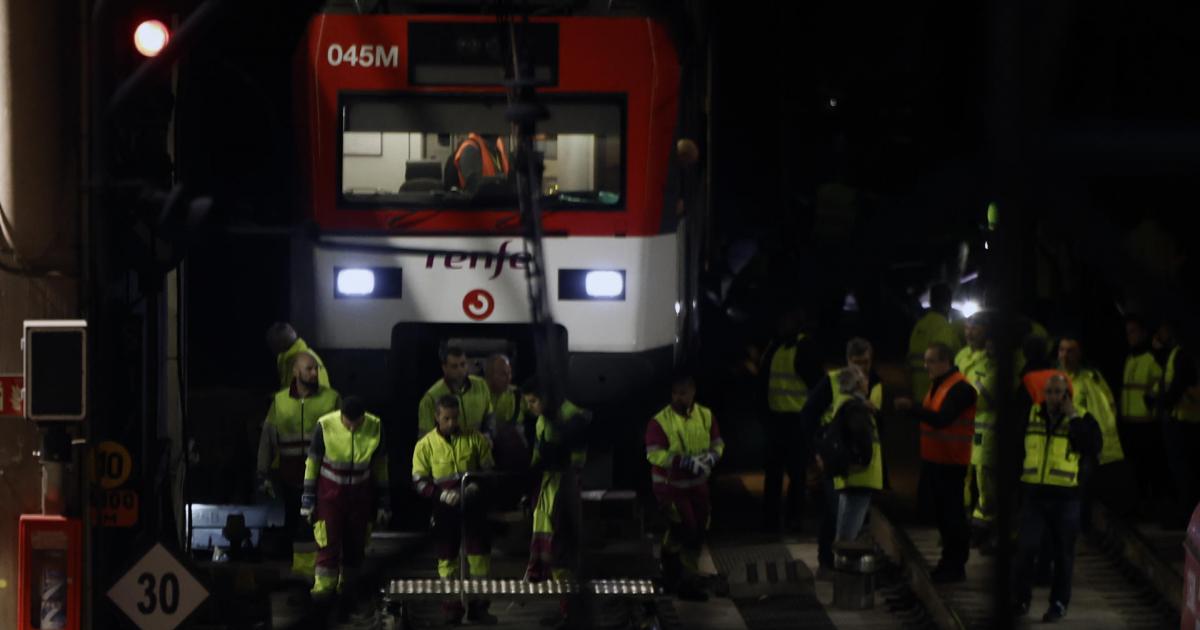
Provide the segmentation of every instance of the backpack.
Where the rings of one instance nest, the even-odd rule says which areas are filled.
[[[859,411],[855,407],[861,407],[861,403],[851,401],[841,407],[829,424],[820,428],[816,437],[815,450],[822,460],[825,473],[830,476],[846,476],[852,467],[864,467],[870,464],[872,456],[872,445],[869,438],[865,441],[851,431],[847,419],[848,412]],[[870,413],[863,408],[864,413]]]

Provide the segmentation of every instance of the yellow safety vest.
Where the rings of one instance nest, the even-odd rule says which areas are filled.
[[[833,481],[835,489],[839,490],[847,488],[862,488],[879,490],[883,488],[882,458],[880,437],[875,416],[871,413],[872,441],[872,455],[869,464],[865,467],[851,465],[848,474],[844,476],[835,476]],[[836,406],[834,413],[849,401],[852,397],[843,395]]]
[[[553,425],[543,414],[537,418],[535,428],[535,439],[537,443],[553,443],[559,440]],[[560,408],[560,418],[562,422],[570,422],[573,417],[584,411],[569,401],[564,401]],[[571,451],[571,464],[578,469],[582,469],[586,462],[586,449]],[[540,462],[540,451],[535,446],[532,456],[532,463],[536,465]]]
[[[468,375],[466,383],[462,391],[456,392],[452,391],[444,379],[440,379],[430,387],[420,401],[418,409],[418,437],[422,436],[435,428],[436,422],[436,404],[438,399],[447,395],[453,395],[458,399],[460,407],[459,423],[464,430],[481,431],[488,414],[492,413],[491,395],[485,380],[478,376]]]
[[[1122,422],[1140,423],[1149,422],[1153,420],[1149,409],[1145,406],[1144,396],[1159,380],[1162,376],[1162,369],[1148,350],[1137,355],[1127,357],[1124,367],[1121,397],[1120,418]]]
[[[1025,436],[1025,455],[1021,479],[1024,483],[1065,487],[1077,487],[1079,470],[1080,456],[1071,449],[1068,436],[1070,423],[1079,418],[1064,418],[1049,432],[1042,405],[1037,403],[1031,410]],[[1079,408],[1080,415],[1085,412]]]
[[[798,345],[782,346],[776,349],[772,358],[769,371],[768,397],[768,405],[771,411],[786,413],[798,413],[803,407],[807,399],[808,389],[807,385],[795,370],[795,359]],[[797,343],[805,338],[805,334],[799,334],[796,339]]]
[[[523,397],[516,387],[510,385],[507,390],[497,396],[493,396],[491,401],[496,428],[499,428],[510,423],[516,422],[527,409]]]
[[[1093,369],[1085,368],[1075,373],[1068,373],[1074,390],[1073,402],[1077,409],[1087,409],[1096,420],[1102,432],[1103,444],[1099,460],[1100,465],[1122,460],[1124,456],[1117,427],[1116,406],[1113,394],[1101,375]]]
[[[676,458],[688,455],[698,455],[711,452],[719,459],[724,452],[724,443],[722,439],[712,441],[711,436],[713,420],[711,410],[696,402],[689,417],[681,416],[669,405],[658,413],[653,420],[659,424],[668,439],[668,446],[664,449],[658,446],[647,446],[647,459],[652,466],[651,471],[652,483],[665,484],[677,487],[690,487],[705,484],[706,478],[694,476],[690,471],[673,471],[673,464]]]
[[[831,403],[822,416],[821,421],[822,426],[828,425],[832,420],[837,410],[845,402],[851,399],[851,395],[840,392],[837,383],[839,374],[844,368],[827,371],[832,395]],[[883,401],[883,394],[882,383],[876,383],[869,391],[868,399],[877,409],[882,409]]]
[[[1182,422],[1200,422],[1200,402],[1188,388],[1170,413],[1171,419]],[[1165,370],[1163,380],[1163,395],[1172,386],[1175,375],[1175,363],[1179,349],[1177,346],[1170,353]]]
[[[441,489],[456,489],[465,474],[494,468],[494,461],[489,441],[482,434],[475,431],[466,430],[448,440],[434,429],[420,439],[414,447],[412,463],[412,480],[418,492],[425,490],[425,484],[432,483]]]
[[[272,468],[279,468],[281,458],[299,458],[301,467],[315,427],[319,418],[340,408],[340,398],[337,391],[320,385],[317,392],[307,398],[292,398],[290,386],[276,393],[266,421],[274,427],[278,437],[278,450],[276,459],[272,463]]]
[[[304,480],[306,491],[315,487],[318,476],[341,486],[349,486],[365,483],[373,478],[376,486],[382,488],[388,486],[388,471],[386,453],[376,453],[382,443],[382,430],[380,418],[368,412],[359,426],[353,432],[342,423],[340,410],[323,415],[318,421],[324,441],[324,455],[322,461],[316,461],[310,456],[306,461]]]

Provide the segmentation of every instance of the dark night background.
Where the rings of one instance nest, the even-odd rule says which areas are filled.
[[[864,333],[875,339],[884,360],[902,357],[927,282],[985,270],[962,294],[988,303],[982,286],[997,269],[1008,269],[1020,279],[1016,309],[1056,330],[1081,330],[1089,356],[1113,379],[1123,357],[1122,308],[1188,320],[1195,311],[1195,260],[1190,255],[1198,151],[1200,92],[1193,75],[1200,57],[1200,6],[1186,2],[933,3],[834,2],[689,4],[711,51],[711,136],[700,145],[710,155],[711,224],[703,282],[712,295],[702,312],[704,370],[715,375],[735,372],[750,346],[761,346],[780,304],[803,300],[812,320],[831,359],[848,333]],[[178,72],[176,177],[216,198],[216,218],[188,253],[190,377],[192,387],[270,387],[270,361],[261,336],[269,322],[287,318],[288,230],[303,229],[292,104],[293,54],[313,2],[245,2],[221,23],[221,36],[207,38],[186,55]],[[1016,177],[1025,198],[1018,227],[1020,256],[988,262],[986,208],[995,197],[996,140],[1018,129]],[[1020,36],[1014,41],[996,34],[996,7],[1021,6]],[[1012,99],[1016,127],[999,123],[1001,96]],[[1009,68],[1019,89],[998,90],[997,68]],[[1001,63],[997,39],[1013,46],[1018,63]],[[855,313],[842,310],[848,291],[860,307]]]

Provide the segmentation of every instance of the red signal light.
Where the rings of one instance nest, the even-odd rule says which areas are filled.
[[[153,57],[160,53],[169,40],[170,34],[168,29],[160,20],[145,20],[138,25],[134,33],[134,44],[137,51],[144,56]]]

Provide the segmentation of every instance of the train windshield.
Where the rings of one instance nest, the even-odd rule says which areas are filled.
[[[507,103],[503,95],[342,95],[341,102],[340,206],[367,210],[375,207],[454,208],[513,206],[517,205],[514,142],[510,125],[505,118]],[[619,97],[541,98],[549,116],[538,123],[535,148],[543,154],[545,167],[541,193],[546,208],[620,209],[624,199],[624,101]]]

